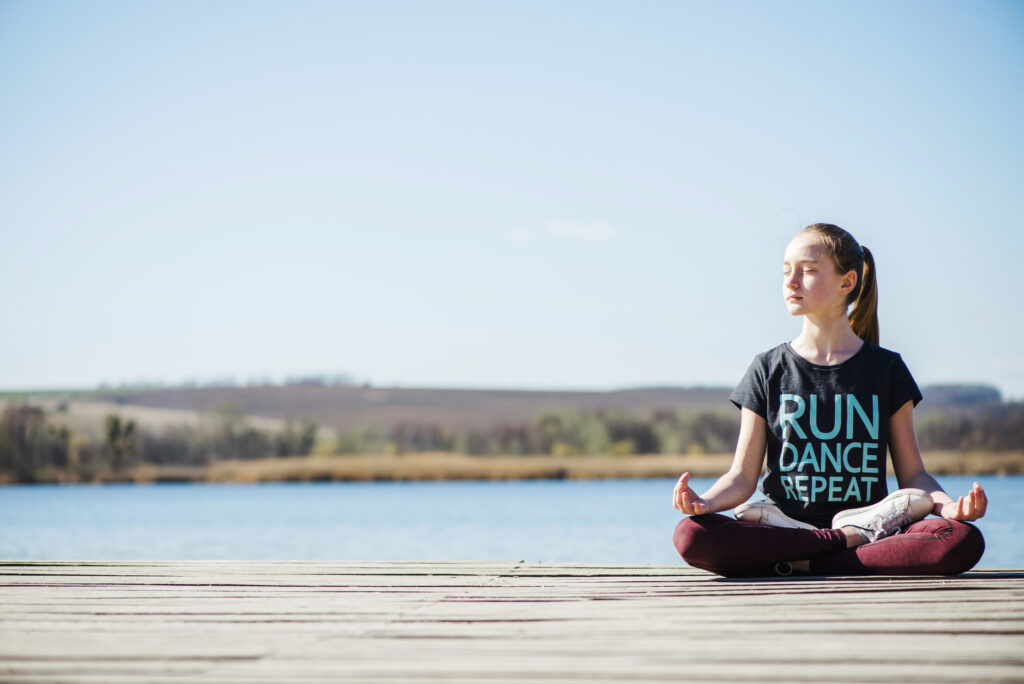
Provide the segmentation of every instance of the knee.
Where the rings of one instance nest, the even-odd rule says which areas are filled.
[[[691,564],[705,555],[702,550],[706,545],[709,534],[709,529],[700,519],[706,516],[693,516],[685,518],[677,524],[673,537],[673,542],[677,551],[684,560]]]
[[[954,575],[968,571],[980,561],[985,549],[985,542],[982,534],[978,528],[968,523],[940,518],[929,518],[916,524],[912,531],[928,535],[936,542],[931,547],[931,551],[923,554],[921,572],[927,574],[939,574]]]
[[[952,543],[947,555],[950,564],[951,574],[957,574],[968,571],[980,561],[985,549],[985,542],[981,531],[975,526],[968,523],[956,521],[949,521],[952,527],[951,531]]]

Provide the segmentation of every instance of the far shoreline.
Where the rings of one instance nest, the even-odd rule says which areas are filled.
[[[605,456],[521,456],[517,455],[473,456],[458,453],[430,452],[431,453],[316,456],[265,459],[218,461],[206,466],[160,466],[145,464],[128,467],[120,471],[102,470],[83,480],[63,471],[44,471],[37,474],[37,484],[138,483],[210,483],[451,481],[641,479],[676,477],[684,471],[695,477],[716,477],[727,472],[733,454],[639,455],[615,457]],[[1024,451],[1004,452],[930,452],[923,455],[927,468],[934,475],[995,475],[1024,473]],[[16,484],[1,480],[0,484]]]

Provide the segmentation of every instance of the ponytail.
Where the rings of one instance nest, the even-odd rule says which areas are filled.
[[[853,302],[853,309],[850,316],[850,323],[853,330],[860,338],[877,346],[879,342],[879,324],[877,314],[877,292],[876,273],[873,255],[866,247],[860,246],[863,253],[863,266],[859,280],[860,288]]]
[[[806,227],[800,232],[813,234],[817,236],[840,273],[846,273],[852,270],[858,274],[857,282],[847,297],[847,306],[854,305],[849,318],[852,329],[860,338],[875,345],[879,345],[879,326],[877,314],[877,294],[876,271],[873,256],[869,250],[858,243],[851,234],[839,227],[832,224],[817,223]]]

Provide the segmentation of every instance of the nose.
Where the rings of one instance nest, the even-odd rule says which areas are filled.
[[[796,288],[798,283],[798,273],[797,269],[793,269],[789,274],[784,274],[784,286],[790,288]]]

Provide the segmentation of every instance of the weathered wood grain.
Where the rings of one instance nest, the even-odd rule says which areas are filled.
[[[516,562],[9,562],[0,562],[0,682],[350,682],[819,681],[1024,681],[1024,572],[987,570],[956,577],[895,577],[797,578],[754,581],[724,580],[684,566],[619,566],[522,563]]]

